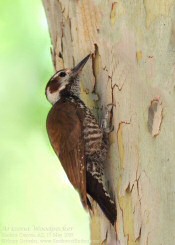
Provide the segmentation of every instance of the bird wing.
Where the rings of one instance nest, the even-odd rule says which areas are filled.
[[[70,181],[74,187],[79,193],[84,207],[86,208],[87,204],[86,189],[86,162],[84,150],[85,147],[82,132],[82,126],[83,112],[74,105],[69,102],[63,102],[61,103],[57,103],[53,106],[48,115],[47,122],[47,129],[48,133],[52,146],[60,160],[61,163]]]

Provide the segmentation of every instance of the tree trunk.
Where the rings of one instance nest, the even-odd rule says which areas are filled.
[[[174,245],[175,229],[175,186],[174,182],[175,176],[175,110],[175,91],[175,7],[175,0],[136,1],[130,0],[126,1],[96,0],[42,0],[46,11],[53,48],[52,55],[56,71],[64,67],[72,67],[88,54],[93,52],[93,59],[89,60],[81,76],[82,86],[82,98],[91,109],[98,109],[97,114],[109,103],[115,104],[113,111],[113,120],[114,130],[110,136],[110,147],[108,163],[106,167],[107,178],[115,195],[118,213],[117,226],[117,235],[121,245]],[[99,210],[91,221],[91,236],[92,244],[116,244],[114,232]],[[104,240],[108,229],[107,240]],[[97,239],[99,243],[92,242]]]

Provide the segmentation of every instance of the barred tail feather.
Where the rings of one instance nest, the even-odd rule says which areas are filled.
[[[112,200],[109,195],[104,189],[102,183],[99,182],[98,179],[94,178],[91,173],[87,172],[87,192],[98,204],[107,218],[114,227],[117,217],[117,212],[115,203]]]

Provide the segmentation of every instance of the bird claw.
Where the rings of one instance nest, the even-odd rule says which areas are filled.
[[[114,130],[114,126],[112,125],[111,124],[111,112],[113,108],[113,106],[116,106],[113,104],[109,104],[105,107],[105,111],[104,116],[101,121],[101,128],[103,128],[104,132],[109,134],[110,133]],[[109,109],[109,108],[111,105],[112,107]]]

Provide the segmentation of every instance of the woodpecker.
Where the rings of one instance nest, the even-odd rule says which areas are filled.
[[[90,56],[88,55],[76,66],[71,69],[63,69],[56,72],[47,83],[45,92],[48,100],[53,106],[52,107],[48,114],[46,124],[48,134],[51,144],[63,167],[71,183],[78,192],[80,196],[84,208],[88,209],[92,209],[91,203],[88,197],[91,196],[92,199],[96,201],[105,215],[112,225],[115,225],[117,215],[116,206],[108,192],[107,192],[103,183],[104,167],[104,163],[106,159],[108,147],[108,130],[104,127],[105,123],[100,127],[99,124],[91,111],[80,98],[80,86],[79,77],[80,73]]]

